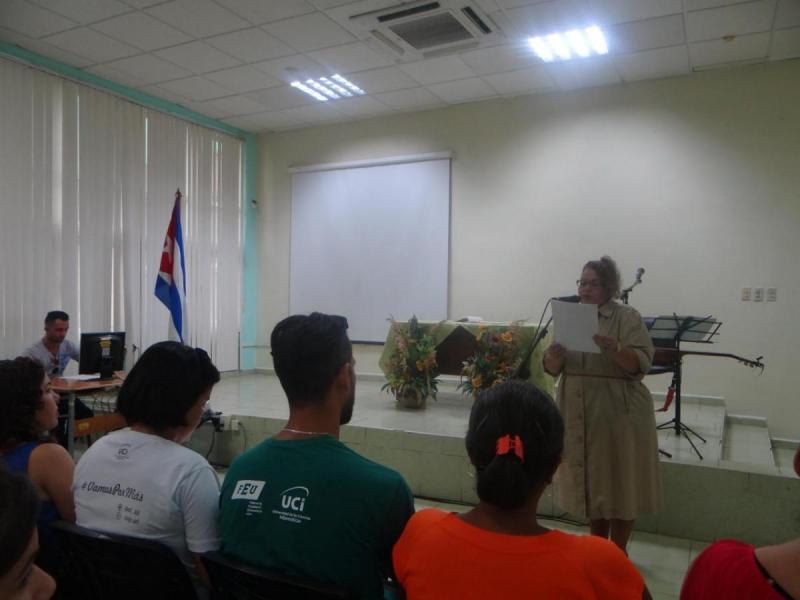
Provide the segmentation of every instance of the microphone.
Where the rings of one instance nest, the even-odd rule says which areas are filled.
[[[563,302],[574,303],[580,303],[580,295],[569,295],[567,296],[554,297],[550,300],[555,300]]]
[[[645,272],[645,268],[641,267],[636,270],[635,280],[637,284],[642,282],[642,277]]]

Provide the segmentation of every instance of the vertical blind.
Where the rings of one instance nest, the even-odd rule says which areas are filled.
[[[183,193],[182,216],[186,254],[188,331],[187,343],[207,349],[220,370],[237,369],[241,305],[241,140],[138,105],[121,98],[0,58],[0,260],[0,358],[12,358],[41,337],[44,314],[58,308],[70,313],[72,340],[81,332],[122,330],[127,332],[128,368],[150,344],[167,338],[169,313],[153,294],[163,243],[177,188]]]

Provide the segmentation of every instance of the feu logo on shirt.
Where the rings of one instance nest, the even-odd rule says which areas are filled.
[[[239,499],[250,500],[258,500],[265,485],[265,481],[249,480],[238,480],[234,486],[231,498],[233,500]]]

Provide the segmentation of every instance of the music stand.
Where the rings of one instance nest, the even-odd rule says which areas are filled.
[[[681,421],[681,400],[682,360],[680,345],[682,341],[697,343],[712,343],[712,338],[718,334],[718,330],[722,323],[717,321],[710,315],[706,317],[680,316],[674,314],[670,316],[663,316],[657,317],[650,323],[648,328],[656,346],[674,348],[675,358],[673,362],[673,383],[675,391],[675,416],[670,420],[657,426],[659,430],[673,427],[677,436],[683,435],[689,442],[692,448],[699,458],[703,460],[702,455],[689,435],[689,432],[706,444],[707,440]]]

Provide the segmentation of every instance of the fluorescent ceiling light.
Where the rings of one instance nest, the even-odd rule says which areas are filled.
[[[345,78],[338,74],[333,74],[330,79],[326,77],[321,77],[317,80],[309,78],[303,82],[297,81],[292,81],[291,86],[304,92],[319,101],[324,102],[330,99],[335,100],[360,95],[364,95],[366,92]]]
[[[563,60],[578,57],[584,58],[594,54],[600,55],[607,54],[608,50],[605,38],[599,27],[593,25],[582,30],[575,29],[562,33],[555,33],[544,36],[533,37],[528,40],[529,44],[535,53],[545,62],[551,62],[557,58]]]

